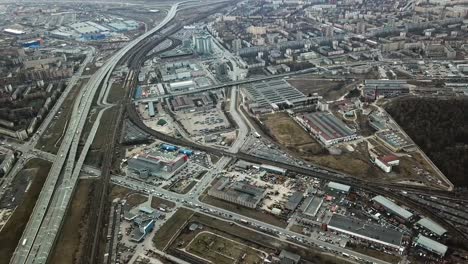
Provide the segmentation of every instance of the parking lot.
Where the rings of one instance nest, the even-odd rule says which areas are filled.
[[[230,126],[228,121],[224,114],[218,109],[212,109],[204,112],[182,113],[178,114],[180,121],[190,135],[195,136],[205,135],[211,133],[220,131],[225,129]]]

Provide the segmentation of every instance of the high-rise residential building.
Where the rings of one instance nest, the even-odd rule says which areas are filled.
[[[232,49],[233,51],[237,51],[241,49],[242,47],[242,40],[238,38],[236,40],[235,38],[232,42]]]
[[[193,35],[193,44],[195,51],[199,54],[208,54],[212,53],[212,49],[213,49],[212,45],[213,39],[212,41],[212,36],[205,32],[204,33],[200,33],[196,34]]]

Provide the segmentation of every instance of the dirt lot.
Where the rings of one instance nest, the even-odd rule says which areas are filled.
[[[143,203],[148,200],[148,197],[145,195],[144,195],[137,193],[131,193],[133,194],[129,194],[126,198],[127,204],[132,207],[139,205],[142,203]]]
[[[175,207],[175,203],[168,201],[164,199],[158,198],[160,197],[153,196],[151,202],[151,207],[155,209],[157,209],[161,207],[161,205],[165,205],[168,208],[173,208]]]
[[[274,225],[285,228],[287,225],[286,221],[282,220],[271,214],[264,213],[261,211],[249,208],[232,203],[212,197],[206,194],[201,200],[205,203],[221,208],[238,213],[239,214],[265,222]]]
[[[213,262],[221,264],[223,263],[230,264],[239,259],[243,258],[239,263],[260,263],[262,260],[262,253],[254,248],[240,243],[234,240],[229,239],[210,232],[203,232],[198,235],[192,240],[187,248],[188,251]]]
[[[293,151],[298,152],[302,154],[307,155],[323,153],[324,149],[317,141],[313,138],[298,124],[290,117],[285,113],[276,113],[274,114],[267,115],[262,118],[263,123],[264,123],[268,133],[279,143],[289,149]]]
[[[288,82],[299,90],[306,95],[317,93],[321,96],[326,100],[332,100],[337,99],[344,95],[352,89],[355,85],[347,85],[345,81],[337,81],[317,80],[313,78],[301,77],[289,79]]]
[[[51,153],[56,154],[60,145],[63,136],[63,132],[71,115],[74,101],[82,87],[87,83],[88,79],[81,79],[72,89],[63,103],[59,111],[61,113],[56,115],[59,116],[51,122],[47,130],[38,141],[37,148]]]
[[[153,241],[156,248],[160,250],[164,250],[176,232],[185,224],[187,220],[191,218],[194,212],[190,210],[184,208],[180,208],[160,229],[156,231],[154,238],[153,236]]]
[[[364,247],[362,246],[350,245],[351,247],[350,249],[357,252],[386,261],[392,263],[400,263],[398,262],[402,259],[401,258],[397,256],[384,253],[380,251],[374,250],[370,248]]]
[[[51,167],[51,163],[38,159],[32,159],[25,165],[25,169],[37,169],[32,171],[33,181],[22,202],[18,206],[0,233],[0,264],[8,264],[17,245],[22,235],[24,229],[28,221],[49,171]]]
[[[50,261],[51,264],[70,263],[76,263],[81,257],[84,244],[87,241],[86,232],[81,230],[88,226],[89,218],[88,212],[94,187],[95,180],[88,180],[80,180],[78,183],[77,189],[72,200],[72,203],[67,215],[57,243]]]

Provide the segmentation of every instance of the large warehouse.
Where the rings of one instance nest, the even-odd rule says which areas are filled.
[[[424,236],[420,234],[419,234],[415,241],[415,244],[427,250],[440,256],[444,256],[448,248],[448,247],[436,241]]]
[[[423,218],[416,222],[417,225],[426,229],[434,234],[438,236],[440,236],[444,235],[447,231],[446,229],[441,226],[430,219],[428,218]]]
[[[248,108],[252,113],[257,114],[268,113],[274,111],[315,104],[322,97],[316,96],[308,97],[284,80],[272,80],[274,81],[263,82],[254,84],[244,89],[246,95],[248,100]]]
[[[380,97],[394,97],[403,94],[409,93],[410,85],[406,81],[400,80],[366,80],[365,85],[363,91],[365,97],[369,99],[374,100]]]
[[[257,206],[264,197],[266,193],[266,189],[258,187],[242,182],[232,182],[226,177],[222,177],[209,189],[208,194],[217,198],[241,205],[247,207],[252,208],[256,208]]]
[[[401,232],[391,229],[374,224],[371,224],[366,221],[363,221],[359,219],[355,219],[345,215],[334,214],[331,218],[328,224],[329,229],[344,233],[355,237],[377,243],[386,246],[394,248],[402,251],[404,248],[401,244],[403,235]]]
[[[332,114],[328,112],[314,112],[312,113],[306,113],[296,117],[297,120],[310,131],[326,146],[330,146],[337,143],[342,142],[353,140],[359,137],[355,131],[350,128],[343,122],[337,118]]]
[[[413,215],[412,213],[401,207],[396,204],[388,199],[382,196],[378,195],[371,200],[382,206],[392,213],[406,220],[410,219]]]
[[[175,171],[183,165],[184,165],[188,158],[186,155],[175,152],[150,152],[152,153],[137,156],[128,160],[128,169],[138,174],[142,177],[146,177],[150,176],[159,177],[165,179],[169,179]]]

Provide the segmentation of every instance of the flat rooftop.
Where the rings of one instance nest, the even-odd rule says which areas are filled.
[[[306,199],[302,205],[301,208],[303,214],[313,217],[315,217],[323,202],[323,198],[321,197],[313,196],[315,197],[310,197],[306,198]]]
[[[250,100],[254,103],[258,104],[258,107],[269,107],[273,104],[279,104],[287,102],[293,103],[293,102],[302,100],[307,98],[304,94],[284,80],[275,80],[254,84],[244,89],[247,93]]]
[[[320,132],[322,137],[328,140],[336,139],[346,137],[355,134],[355,132],[349,128],[346,124],[337,118],[332,114],[328,112],[314,112],[312,113],[308,113],[303,115],[303,119],[312,127]]]
[[[401,245],[403,234],[395,230],[387,228],[365,221],[347,216],[336,214],[334,214],[331,218],[328,224],[329,228],[334,228],[347,233],[377,242],[391,245],[399,247]]]
[[[380,195],[373,197],[372,200],[374,201],[385,207],[387,209],[401,217],[405,219],[408,219],[412,217],[413,215],[412,213],[398,205],[386,198]]]

